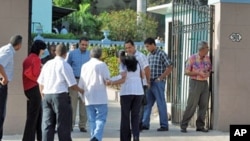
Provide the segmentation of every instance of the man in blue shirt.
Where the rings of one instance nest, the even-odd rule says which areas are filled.
[[[12,36],[10,40],[10,43],[0,48],[0,141],[2,140],[3,132],[3,125],[6,113],[6,106],[7,98],[8,92],[7,94],[8,88],[8,82],[12,80],[13,76],[14,69],[14,57],[15,51],[17,51],[21,48],[22,44],[22,36],[18,35],[14,35],[16,36]]]
[[[90,60],[90,53],[87,49],[88,45],[88,40],[86,37],[82,37],[79,41],[79,48],[69,52],[69,57],[68,55],[67,61],[71,66],[73,70],[74,75],[78,83],[80,75],[81,71],[81,68],[83,64]],[[75,123],[76,115],[76,111],[78,103],[79,103],[79,127],[81,132],[87,132],[86,127],[86,121],[87,121],[85,105],[83,101],[78,97],[78,92],[71,89],[69,91],[71,99],[72,109],[72,130],[73,130]]]

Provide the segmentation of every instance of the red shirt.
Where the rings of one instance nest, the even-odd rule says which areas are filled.
[[[38,55],[37,55],[33,53],[32,53],[24,60],[23,65],[23,71],[22,75],[23,79],[23,86],[25,91],[34,87],[38,85],[39,84],[35,81],[28,78],[24,75],[24,71],[30,67],[31,65],[32,67],[32,72],[33,76],[37,79],[40,73],[41,69],[41,61]]]

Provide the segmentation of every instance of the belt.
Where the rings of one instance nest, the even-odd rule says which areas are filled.
[[[152,82],[156,80],[157,78],[152,79],[151,77],[150,81]]]

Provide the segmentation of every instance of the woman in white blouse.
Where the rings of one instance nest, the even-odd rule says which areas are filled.
[[[131,139],[131,130],[130,125],[132,125],[132,127],[133,141],[139,141],[139,116],[140,108],[143,97],[143,92],[142,81],[140,65],[134,56],[126,54],[125,51],[120,51],[119,53],[120,63],[121,61],[120,68],[120,73],[122,73],[123,74],[121,79],[113,81],[112,80],[112,79],[106,83],[109,85],[122,84],[121,86],[120,95],[121,113],[120,134],[120,141],[130,141]]]

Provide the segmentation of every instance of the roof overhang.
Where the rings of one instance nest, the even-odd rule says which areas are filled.
[[[55,21],[60,19],[66,16],[75,11],[75,9],[66,8],[62,7],[54,6],[52,8],[52,14],[53,12],[52,17],[52,21]]]
[[[160,5],[152,7],[147,8],[147,11],[153,13],[164,15],[173,13],[172,12],[172,1],[171,3]]]

